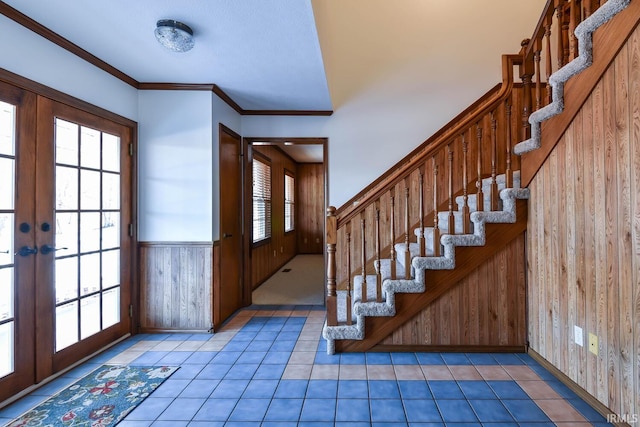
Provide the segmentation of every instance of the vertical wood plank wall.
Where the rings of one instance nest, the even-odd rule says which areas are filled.
[[[296,184],[297,188],[296,193],[296,222],[298,253],[307,254],[322,254],[324,251],[324,223],[326,214],[324,188],[324,165],[321,163],[307,163],[303,164],[298,164],[297,171]]]
[[[251,284],[253,290],[296,255],[297,231],[284,233],[284,181],[285,169],[296,174],[296,163],[287,155],[276,146],[253,146],[253,150],[260,153],[271,161],[272,222],[271,237],[267,243],[259,244],[251,249]]]
[[[492,258],[455,285],[446,293],[383,341],[381,345],[395,345],[400,346],[423,345],[490,346],[494,347],[507,346],[526,346],[525,297],[525,235],[522,234],[497,253]]]
[[[179,242],[173,243],[141,242],[139,246],[140,273],[140,331],[159,330],[195,330],[208,331],[212,328],[213,308],[212,304],[213,278],[213,244],[209,242]]]
[[[564,135],[530,185],[528,236],[527,240],[529,337],[531,347],[610,409],[619,414],[640,414],[640,92],[640,30],[636,29],[596,87]],[[585,346],[578,346],[574,340],[574,325],[583,329]],[[597,355],[589,352],[589,333],[598,337]]]

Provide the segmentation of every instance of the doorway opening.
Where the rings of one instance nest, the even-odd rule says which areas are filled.
[[[327,201],[327,138],[244,138],[246,158],[245,211],[246,236],[245,245],[245,288],[251,299],[246,303],[257,305],[324,305],[325,283],[325,221]]]

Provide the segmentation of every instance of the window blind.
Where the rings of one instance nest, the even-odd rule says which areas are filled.
[[[284,212],[284,216],[285,232],[293,231],[295,227],[294,223],[295,203],[295,181],[293,176],[285,173],[285,183]]]
[[[271,235],[271,169],[270,165],[258,159],[254,158],[252,163],[253,177],[253,242],[255,242],[269,238]]]

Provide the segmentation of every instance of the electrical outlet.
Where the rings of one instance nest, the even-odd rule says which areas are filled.
[[[583,337],[583,330],[578,325],[574,326],[574,340],[576,344],[580,346],[584,346]]]
[[[282,246],[281,245],[280,252],[283,253],[283,249],[284,250]]]
[[[598,338],[595,334],[589,333],[589,351],[594,354],[598,356]]]
[[[316,238],[316,243],[320,243],[320,238]]]
[[[276,250],[273,250],[273,256],[276,257],[277,255],[277,254]]]

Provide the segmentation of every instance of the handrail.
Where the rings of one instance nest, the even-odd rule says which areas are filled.
[[[478,110],[463,119],[443,133],[438,135],[434,141],[427,140],[423,149],[407,160],[404,164],[395,166],[395,171],[390,175],[376,188],[372,189],[358,200],[351,200],[335,211],[338,218],[338,228],[342,227],[345,223],[353,218],[367,206],[408,176],[417,168],[420,162],[424,162],[430,155],[446,146],[450,139],[459,136],[461,132],[467,129],[485,115],[496,108],[510,96],[514,84],[513,73],[513,67],[517,65],[521,66],[523,63],[521,54],[502,55],[502,69],[503,81],[499,92],[489,100]]]

